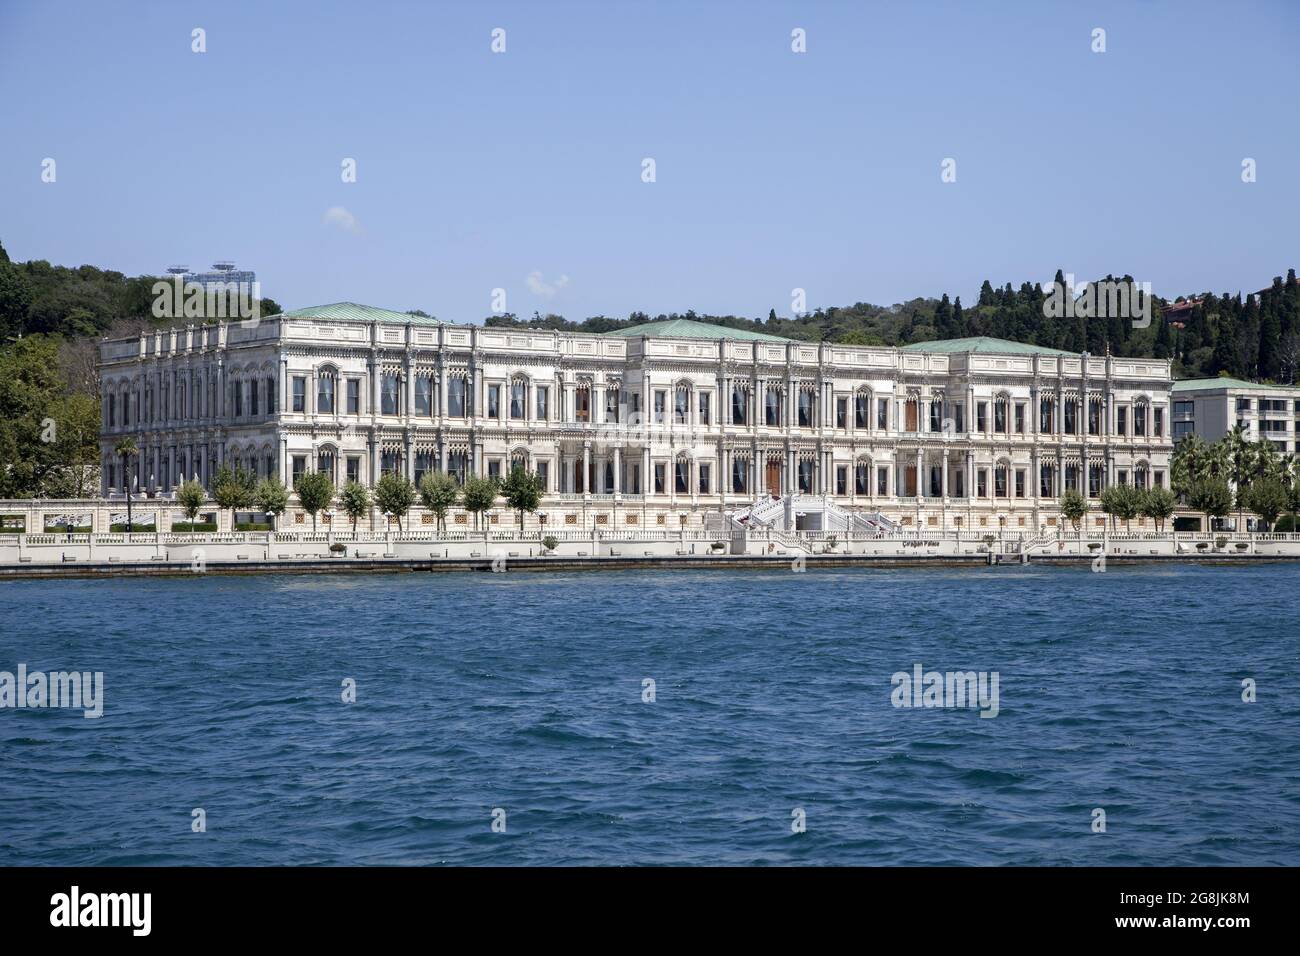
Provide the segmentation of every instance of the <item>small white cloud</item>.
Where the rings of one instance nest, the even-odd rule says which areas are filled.
[[[532,271],[526,278],[526,284],[532,293],[542,298],[551,298],[568,285],[570,281],[568,275],[562,275],[550,282],[546,281],[541,271]]]
[[[344,207],[336,206],[326,210],[322,219],[323,224],[337,227],[347,232],[360,233],[362,228],[354,215]]]

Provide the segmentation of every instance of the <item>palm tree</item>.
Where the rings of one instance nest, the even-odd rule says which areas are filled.
[[[139,454],[138,447],[134,438],[129,436],[121,439],[115,444],[115,453],[122,458],[123,466],[123,482],[126,488],[127,507],[128,511],[127,518],[126,533],[131,533],[133,528],[132,519],[131,480],[127,477],[130,469],[130,460]]]
[[[1245,509],[1244,494],[1250,483],[1250,478],[1255,468],[1256,450],[1254,444],[1247,440],[1242,425],[1236,425],[1222,440],[1228,468],[1228,476],[1232,484],[1238,510],[1238,530],[1241,529]]]

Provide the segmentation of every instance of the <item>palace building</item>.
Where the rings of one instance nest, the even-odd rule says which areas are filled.
[[[103,493],[132,489],[164,497],[185,477],[208,484],[222,463],[281,478],[288,485],[309,469],[371,485],[382,472],[399,471],[417,482],[429,470],[499,476],[520,465],[541,475],[547,490],[539,514],[553,523],[696,525],[708,514],[742,510],[772,495],[794,495],[925,527],[1043,527],[1067,487],[1094,498],[1111,482],[1166,486],[1171,452],[1169,361],[1070,353],[990,338],[937,341],[896,348],[806,342],[687,320],[652,322],[604,334],[457,325],[347,302],[250,320],[159,331],[101,343]],[[125,435],[133,435],[141,452],[126,475],[113,447]]]

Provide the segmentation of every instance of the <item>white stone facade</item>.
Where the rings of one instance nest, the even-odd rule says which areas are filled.
[[[541,511],[551,525],[697,525],[705,513],[741,508],[765,493],[827,495],[846,510],[879,511],[909,526],[1042,528],[1065,486],[1094,497],[1112,481],[1167,486],[1171,445],[1170,365],[1164,360],[1080,356],[982,338],[898,348],[794,342],[688,323],[650,323],[645,334],[605,335],[451,325],[360,307],[329,306],[247,322],[191,327],[102,343],[104,494],[122,490],[126,479],[112,448],[123,435],[134,435],[141,452],[130,477],[137,491],[169,492],[183,475],[207,483],[222,462],[280,477],[288,484],[305,469],[327,469],[339,486],[350,477],[371,485],[383,469],[398,469],[415,480],[427,470],[503,475],[516,463],[545,475],[547,493]]]

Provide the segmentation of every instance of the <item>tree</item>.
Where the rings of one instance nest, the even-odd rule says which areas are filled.
[[[1163,531],[1164,524],[1175,512],[1177,505],[1177,497],[1173,492],[1162,487],[1156,487],[1147,490],[1142,497],[1140,512],[1143,516],[1154,519],[1158,530]]]
[[[133,531],[132,512],[132,482],[128,475],[131,469],[130,461],[140,453],[134,437],[127,436],[118,440],[114,447],[115,454],[122,459],[123,475],[123,482],[126,490],[127,512],[127,521],[126,530],[128,534]]]
[[[1280,514],[1287,510],[1290,500],[1289,490],[1280,479],[1273,477],[1267,477],[1256,480],[1248,486],[1246,494],[1246,505],[1253,511],[1271,528]]]
[[[213,481],[213,497],[219,508],[232,510],[231,526],[233,530],[236,509],[251,507],[255,503],[257,486],[255,475],[238,466],[233,469],[224,464],[218,470]]]
[[[498,490],[497,483],[494,479],[476,476],[470,476],[465,480],[462,491],[464,508],[475,516],[475,529],[480,527],[480,515],[486,512],[494,505]]]
[[[177,488],[175,494],[176,499],[182,508],[188,519],[192,530],[199,512],[207,500],[206,492],[201,484],[194,480],[185,480]]]
[[[67,497],[70,490],[82,494],[99,461],[99,395],[91,397],[71,392],[59,364],[60,349],[58,340],[37,334],[6,344],[0,341],[0,498]]]
[[[1189,495],[1193,485],[1204,477],[1208,477],[1207,472],[1211,459],[1209,446],[1201,435],[1191,434],[1180,439],[1175,447],[1170,470],[1171,486],[1175,493],[1184,498]]]
[[[366,486],[356,481],[347,481],[340,494],[340,503],[344,511],[352,521],[352,529],[355,534],[357,520],[368,513],[371,506],[371,498],[369,490]]]
[[[398,518],[399,533],[402,529],[402,520],[416,500],[416,492],[410,480],[396,472],[389,472],[382,475],[375,488],[375,502],[385,512]]]
[[[460,496],[460,487],[455,478],[444,472],[430,471],[423,476],[419,488],[419,496],[424,507],[436,517],[436,527],[440,533],[445,532],[445,518],[448,510],[456,504]]]
[[[500,491],[508,506],[519,514],[519,527],[522,533],[525,513],[534,513],[540,503],[544,488],[543,480],[534,473],[528,471],[522,467],[516,466],[501,484]]]
[[[1104,489],[1100,496],[1100,509],[1111,517],[1113,523],[1114,519],[1124,520],[1126,530],[1130,530],[1130,520],[1138,514],[1141,506],[1141,493],[1131,485],[1125,484],[1115,484]]]
[[[1062,515],[1071,522],[1077,532],[1080,527],[1080,522],[1087,513],[1088,509],[1087,503],[1083,496],[1075,489],[1067,489],[1060,498],[1060,507]]]
[[[1243,496],[1249,484],[1254,470],[1257,451],[1253,443],[1245,438],[1244,430],[1241,425],[1235,425],[1231,431],[1220,440],[1228,469],[1228,477],[1232,487],[1236,493],[1239,520],[1246,507],[1243,500]]]
[[[307,473],[300,476],[295,486],[301,507],[311,515],[314,533],[317,527],[317,513],[328,506],[334,496],[334,486],[328,474],[318,471]]]
[[[1208,518],[1223,518],[1232,511],[1233,495],[1226,480],[1219,477],[1202,479],[1194,484],[1190,490],[1189,503],[1191,507],[1206,514]]]
[[[273,531],[278,527],[278,518],[287,510],[288,502],[288,492],[283,483],[278,476],[271,476],[262,480],[256,487],[254,498],[257,505],[272,518]]]

